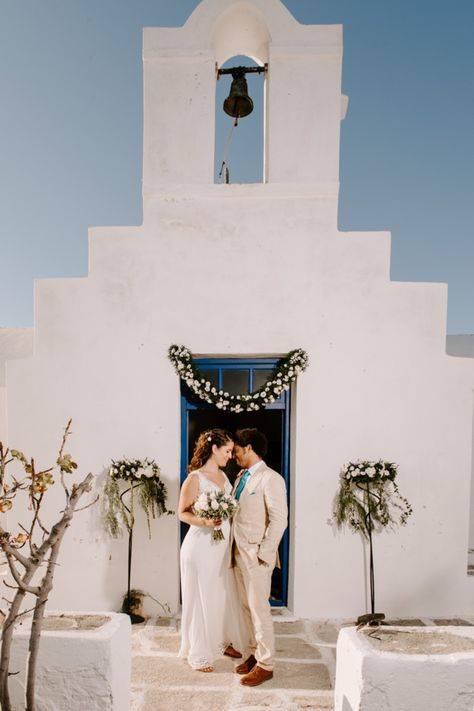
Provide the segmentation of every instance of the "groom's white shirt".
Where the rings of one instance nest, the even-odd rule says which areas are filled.
[[[243,471],[248,471],[249,473],[247,480],[247,484],[248,482],[254,472],[259,468],[262,462],[260,461],[257,462],[246,470]]]

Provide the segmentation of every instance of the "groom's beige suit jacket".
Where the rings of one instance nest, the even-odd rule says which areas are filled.
[[[275,471],[271,469],[262,461],[260,465],[251,475],[248,479],[240,497],[239,506],[233,518],[232,531],[233,545],[237,547],[242,560],[246,567],[251,567],[256,565],[259,559],[265,562],[273,569],[277,560],[278,545],[287,526],[288,515],[286,487],[283,477]],[[235,482],[234,493],[238,485],[242,472]]]

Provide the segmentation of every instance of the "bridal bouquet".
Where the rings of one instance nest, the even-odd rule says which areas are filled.
[[[195,515],[200,518],[211,520],[226,520],[231,518],[234,514],[238,506],[237,500],[231,495],[223,492],[211,491],[213,492],[205,492],[201,493],[195,502],[193,507]],[[212,535],[212,540],[217,541],[225,539],[224,535],[222,531],[219,527],[214,527]]]

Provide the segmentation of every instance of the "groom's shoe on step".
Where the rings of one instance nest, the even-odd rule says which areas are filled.
[[[249,674],[241,678],[241,684],[248,686],[256,686],[261,684],[273,678],[273,671],[266,670],[259,666],[255,665]]]
[[[250,655],[246,660],[235,668],[235,672],[239,674],[248,674],[255,666],[257,662],[254,656]]]

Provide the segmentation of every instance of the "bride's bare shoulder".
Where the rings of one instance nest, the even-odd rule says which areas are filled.
[[[182,484],[181,490],[184,494],[186,492],[194,496],[199,487],[199,482],[198,471],[189,472],[187,476],[184,480]]]

